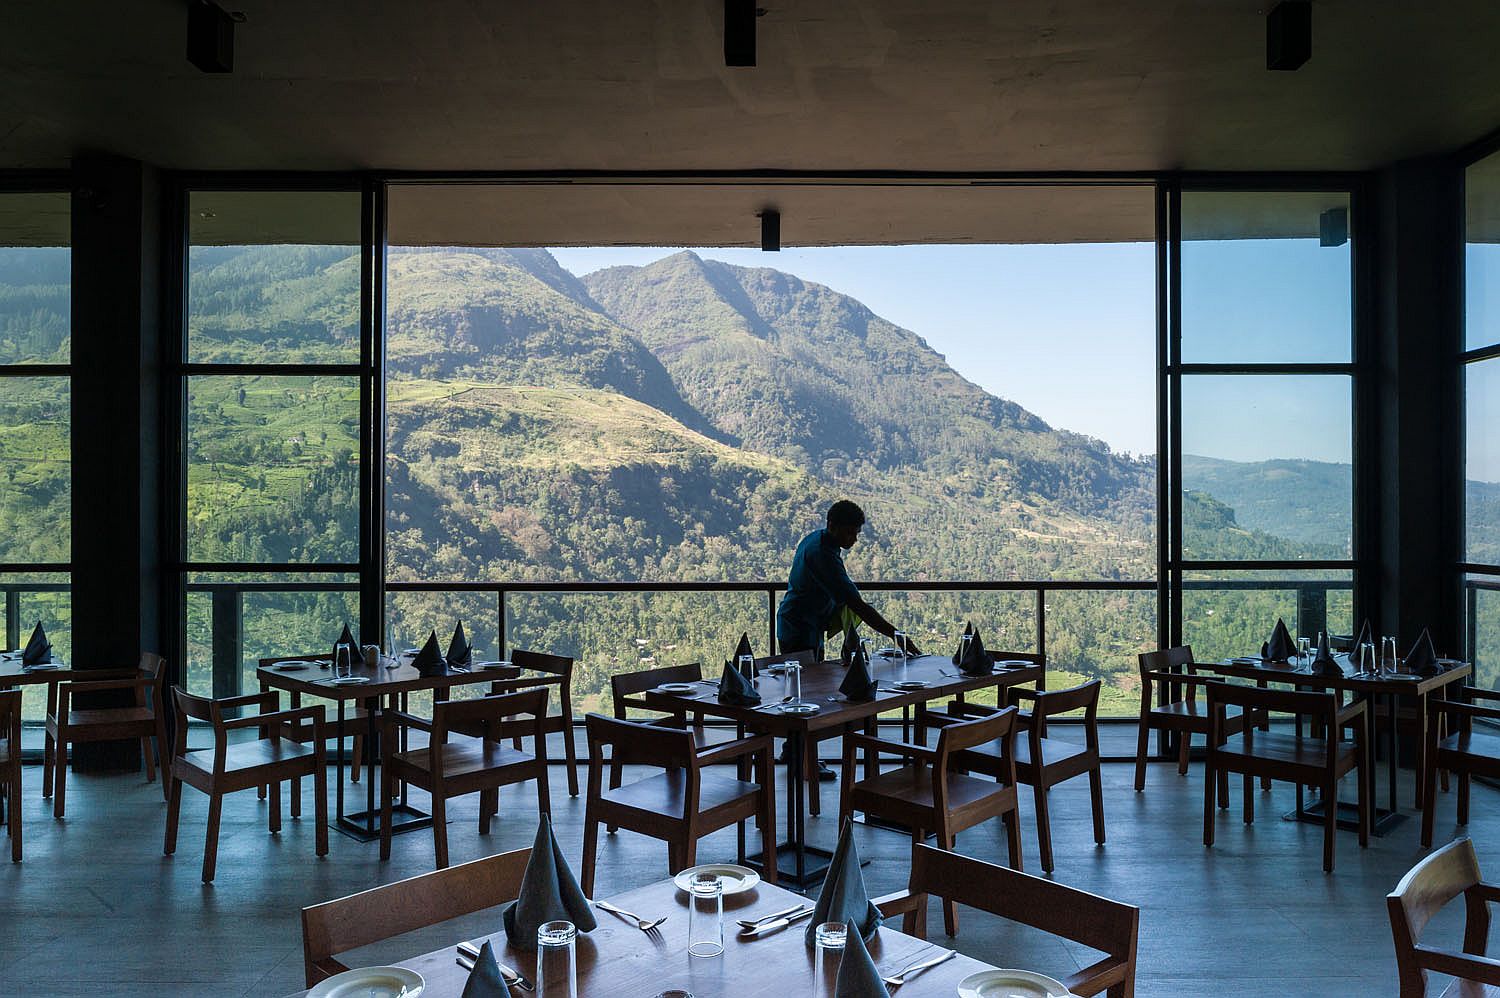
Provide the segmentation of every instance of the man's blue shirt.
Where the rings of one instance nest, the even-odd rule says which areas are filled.
[[[850,579],[844,566],[843,550],[824,528],[806,536],[797,547],[789,574],[788,589],[781,602],[777,617],[778,642],[783,649],[817,648],[821,645],[826,626],[837,610],[859,597],[859,591]]]

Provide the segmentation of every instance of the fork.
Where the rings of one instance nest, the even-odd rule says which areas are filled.
[[[893,974],[882,978],[885,984],[894,987],[898,987],[904,984],[907,976],[938,965],[957,955],[955,951],[949,950],[936,957],[912,964]]]
[[[503,964],[497,964],[502,976],[508,983],[528,992],[534,991],[534,984],[522,974]],[[455,961],[463,968],[472,971],[479,954],[479,949],[471,942],[464,941],[457,946],[460,955]]]
[[[595,900],[594,904],[598,907],[626,918],[635,920],[640,931],[649,933],[670,917],[665,915],[653,920],[647,920],[638,915],[604,901]]]

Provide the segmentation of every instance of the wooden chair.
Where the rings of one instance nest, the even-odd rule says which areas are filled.
[[[174,686],[175,740],[169,780],[170,786],[164,853],[172,856],[176,848],[183,783],[190,785],[210,796],[202,876],[204,883],[214,880],[223,795],[267,784],[270,788],[269,831],[274,834],[281,830],[280,783],[311,775],[314,781],[316,856],[328,853],[325,750],[322,738],[324,708],[320,705],[279,711],[278,693],[266,692],[217,700],[196,696]],[[211,724],[215,743],[212,749],[188,751],[188,718]],[[288,729],[309,722],[315,737],[310,747],[284,735]],[[259,739],[233,744],[229,741],[230,731],[259,728]],[[224,716],[227,711],[257,706],[259,713],[236,718]],[[293,801],[293,818],[300,815],[300,807]]]
[[[765,857],[775,857],[775,783],[772,759],[773,741],[769,735],[750,736],[700,750],[691,731],[612,718],[590,712],[585,719],[589,748],[589,765],[583,850],[582,891],[592,897],[597,857],[598,826],[602,823],[663,840],[668,843],[668,863],[671,874],[696,864],[698,838],[753,818],[758,818]],[[624,749],[631,764],[657,767],[666,771],[617,788],[603,789],[604,773],[614,755]],[[713,764],[735,762],[753,756],[758,784],[711,772]],[[767,861],[763,874],[767,883],[777,883],[776,863]],[[737,852],[741,863],[745,858],[743,827]]]
[[[167,756],[163,686],[165,679],[165,661],[160,655],[143,652],[133,676],[114,669],[97,680],[59,682],[55,710],[47,714],[43,774],[43,797],[54,797],[54,817],[64,818],[69,746],[78,743],[140,738],[147,782],[154,782],[157,760],[165,767]],[[72,700],[76,695],[119,690],[132,690],[134,703],[130,705],[74,709]],[[162,780],[163,796],[167,797],[167,780]]]
[[[351,757],[349,770],[351,783],[359,783],[364,755],[365,733],[368,727],[368,710],[355,701],[346,712],[343,724],[339,724],[336,717],[325,723],[326,738],[341,739],[352,736]],[[288,662],[327,660],[329,656],[325,651],[302,656],[283,656],[258,659],[259,668],[266,668]],[[311,730],[307,725],[287,729],[286,737],[305,743],[311,740]],[[296,781],[292,788],[293,801],[300,799],[300,781]]]
[[[383,710],[382,827],[380,859],[390,859],[393,799],[400,781],[406,782],[430,792],[436,864],[439,869],[449,866],[446,809],[447,799],[480,792],[479,834],[487,835],[492,817],[498,812],[498,788],[535,779],[539,812],[550,814],[545,724],[548,693],[545,687],[504,694],[491,694],[470,700],[434,702],[431,722],[397,710]],[[398,752],[399,730],[402,725],[428,732],[428,746]],[[502,745],[502,741],[528,734],[534,741],[533,754]],[[479,732],[475,737],[460,734],[464,730]],[[509,720],[520,717],[530,717],[525,721]]]
[[[1135,775],[1135,791],[1144,791],[1151,730],[1178,733],[1178,775],[1187,775],[1192,735],[1199,734],[1209,737],[1210,721],[1206,705],[1198,700],[1197,691],[1200,685],[1218,680],[1212,677],[1199,675],[1196,671],[1191,646],[1181,646],[1138,654],[1141,701]],[[1243,729],[1245,715],[1237,708],[1226,708],[1225,735],[1235,735]]]
[[[696,683],[703,679],[699,662],[612,675],[610,680],[613,716],[620,720],[629,720],[629,712],[632,708],[660,713],[658,709],[651,706],[639,694],[667,683]],[[702,749],[709,744],[702,711],[677,711],[664,714],[645,722],[657,726],[685,729],[692,732],[696,749]],[[609,787],[613,791],[621,786],[624,765],[629,763],[628,746],[622,744],[612,753]],[[611,824],[606,831],[612,835],[616,830]],[[742,780],[747,775],[742,768],[740,774]],[[742,726],[738,731],[741,738],[744,734]]]
[[[927,744],[927,727],[935,727],[971,716],[961,711],[956,713],[949,712],[934,708],[928,701],[917,704],[915,715],[915,734],[913,741],[917,744]],[[991,650],[989,656],[992,662],[1001,661],[1025,661],[1045,668],[1046,658],[1045,654]],[[966,695],[961,693],[954,696],[952,703],[967,704]],[[1029,713],[1022,708],[1020,713],[1023,720]],[[997,703],[996,709],[1004,707],[1005,703]]]
[[[953,850],[957,833],[999,816],[1006,826],[1010,865],[1022,869],[1015,763],[1015,739],[1018,711],[1011,707],[999,712],[948,724],[940,730],[935,748],[883,740],[865,734],[851,734],[844,739],[844,771],[853,774],[855,749],[863,748],[873,756],[884,750],[913,760],[909,765],[857,781],[845,778],[841,804],[841,823],[857,810],[911,828],[914,843],[920,843],[931,830],[943,850]],[[985,745],[993,751],[998,775],[994,782],[952,771],[966,750]],[[956,932],[956,910],[949,902],[945,906],[945,920],[950,936]]]
[[[1360,847],[1367,847],[1371,820],[1369,789],[1363,766],[1368,734],[1365,702],[1359,699],[1340,709],[1335,693],[1262,689],[1221,683],[1206,684],[1211,726],[1206,761],[1204,801],[1204,844],[1214,845],[1214,786],[1221,773],[1241,773],[1243,780],[1244,823],[1251,824],[1254,819],[1254,776],[1318,787],[1324,804],[1324,872],[1333,871],[1338,781],[1351,771],[1357,771]],[[1330,737],[1300,739],[1288,734],[1258,731],[1254,725],[1244,725],[1238,743],[1227,742],[1225,718],[1228,707],[1239,707],[1245,714],[1281,712],[1310,717],[1314,728]],[[1354,744],[1339,740],[1345,727],[1354,732]]]
[[[21,796],[22,790],[21,743],[21,719],[22,711],[21,690],[0,691],[0,775],[0,800],[4,806],[13,862],[20,862],[22,858]]]
[[[522,848],[424,874],[302,909],[305,981],[309,989],[330,976],[352,969],[335,959],[335,955],[516,899],[532,849]]]
[[[1397,960],[1400,998],[1425,998],[1429,971],[1457,978],[1442,993],[1442,998],[1483,998],[1500,994],[1500,961],[1486,956],[1487,938],[1490,925],[1489,903],[1500,902],[1500,886],[1482,882],[1476,856],[1470,839],[1464,836],[1424,858],[1406,874],[1386,899]],[[1462,952],[1422,945],[1419,940],[1425,926],[1441,908],[1461,894],[1465,904],[1465,932]]]
[[[951,903],[961,903],[1106,953],[1102,959],[1068,976],[1058,976],[1071,994],[1085,997],[1107,992],[1108,998],[1133,998],[1140,909],[1035,876],[917,843],[913,850],[908,890],[874,900],[885,918],[903,915],[903,932],[925,938],[929,894]]]
[[[1100,681],[1096,680],[1069,689],[1056,691],[1034,691],[1012,687],[1008,692],[1011,707],[1019,707],[1020,702],[1031,701],[1032,710],[1018,713],[1017,723],[1023,734],[1015,741],[1014,780],[1033,787],[1041,865],[1047,874],[1054,870],[1048,799],[1050,787],[1086,773],[1089,779],[1095,842],[1102,845],[1106,841],[1103,808],[1101,764],[1097,718]],[[981,773],[1002,780],[1008,778],[1009,764],[990,744],[963,751],[956,764],[965,771]],[[1047,737],[1048,719],[1082,709],[1085,740],[1084,745]],[[954,723],[946,718],[993,715],[995,709],[956,701],[950,704],[942,724]]]
[[[1426,730],[1425,774],[1423,782],[1428,790],[1423,799],[1422,845],[1429,848],[1432,843],[1437,794],[1432,792],[1438,772],[1456,771],[1458,775],[1457,804],[1457,823],[1468,825],[1471,776],[1475,774],[1492,779],[1500,778],[1500,736],[1482,729],[1476,733],[1473,723],[1474,717],[1500,721],[1500,708],[1472,703],[1473,698],[1500,702],[1500,692],[1465,686],[1459,694],[1459,701],[1434,697],[1429,700]],[[1456,731],[1441,738],[1445,724],[1450,720],[1457,720]]]
[[[559,683],[536,687],[535,681],[524,678],[497,681],[490,686],[492,694],[554,686],[559,690],[560,714],[546,716],[543,720],[543,733],[561,733],[564,748],[569,795],[575,797],[579,795],[578,764],[573,738],[574,718],[571,702],[571,686],[574,664],[573,658],[519,649],[511,651],[510,660],[515,667],[559,676]],[[513,738],[513,748],[521,750],[520,737]]]

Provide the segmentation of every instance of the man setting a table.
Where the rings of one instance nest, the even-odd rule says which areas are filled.
[[[780,652],[784,655],[813,650],[819,663],[824,660],[824,640],[864,621],[877,633],[894,638],[896,628],[864,600],[845,570],[844,552],[854,546],[866,521],[864,511],[851,500],[838,500],[826,512],[826,526],[807,535],[798,543],[789,573],[788,585],[777,614],[777,635]],[[826,781],[836,776],[819,762],[819,778]],[[913,656],[921,653],[908,638],[906,651]]]

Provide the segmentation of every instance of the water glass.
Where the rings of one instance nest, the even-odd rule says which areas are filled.
[[[688,951],[691,956],[706,958],[719,956],[724,952],[723,929],[723,885],[718,875],[710,873],[701,873],[694,876],[691,882],[691,906],[689,916],[689,942]]]
[[[1393,675],[1398,671],[1399,663],[1396,640],[1395,636],[1383,636],[1382,641],[1380,658],[1382,675]],[[1387,646],[1389,650],[1389,665],[1387,668]]]
[[[902,630],[895,630],[893,633],[893,639],[899,653],[901,663],[904,667],[907,663],[908,653],[908,638],[906,632]]]
[[[835,995],[837,976],[846,944],[847,925],[839,922],[827,922],[816,926],[814,933],[816,947],[814,980],[816,998],[831,998]]]
[[[352,654],[350,644],[339,642],[335,645],[334,654],[334,678],[338,680],[349,679],[352,675]]]
[[[789,662],[785,664],[784,675],[785,689],[791,698],[787,703],[794,704],[802,703],[801,688],[801,680],[802,666],[796,662]]]
[[[1309,638],[1302,636],[1297,637],[1298,649],[1298,655],[1299,661],[1309,658],[1310,643]]]
[[[753,655],[747,655],[738,656],[738,670],[745,679],[753,682],[755,678],[755,668]]]
[[[1359,675],[1369,675],[1375,673],[1377,664],[1373,642],[1363,642],[1358,648],[1359,662]]]
[[[535,982],[535,998],[577,998],[576,967],[576,927],[567,920],[546,922],[537,929],[537,962]]]
[[[874,660],[872,643],[869,638],[861,638],[860,645],[865,661],[869,664],[873,665]]]

